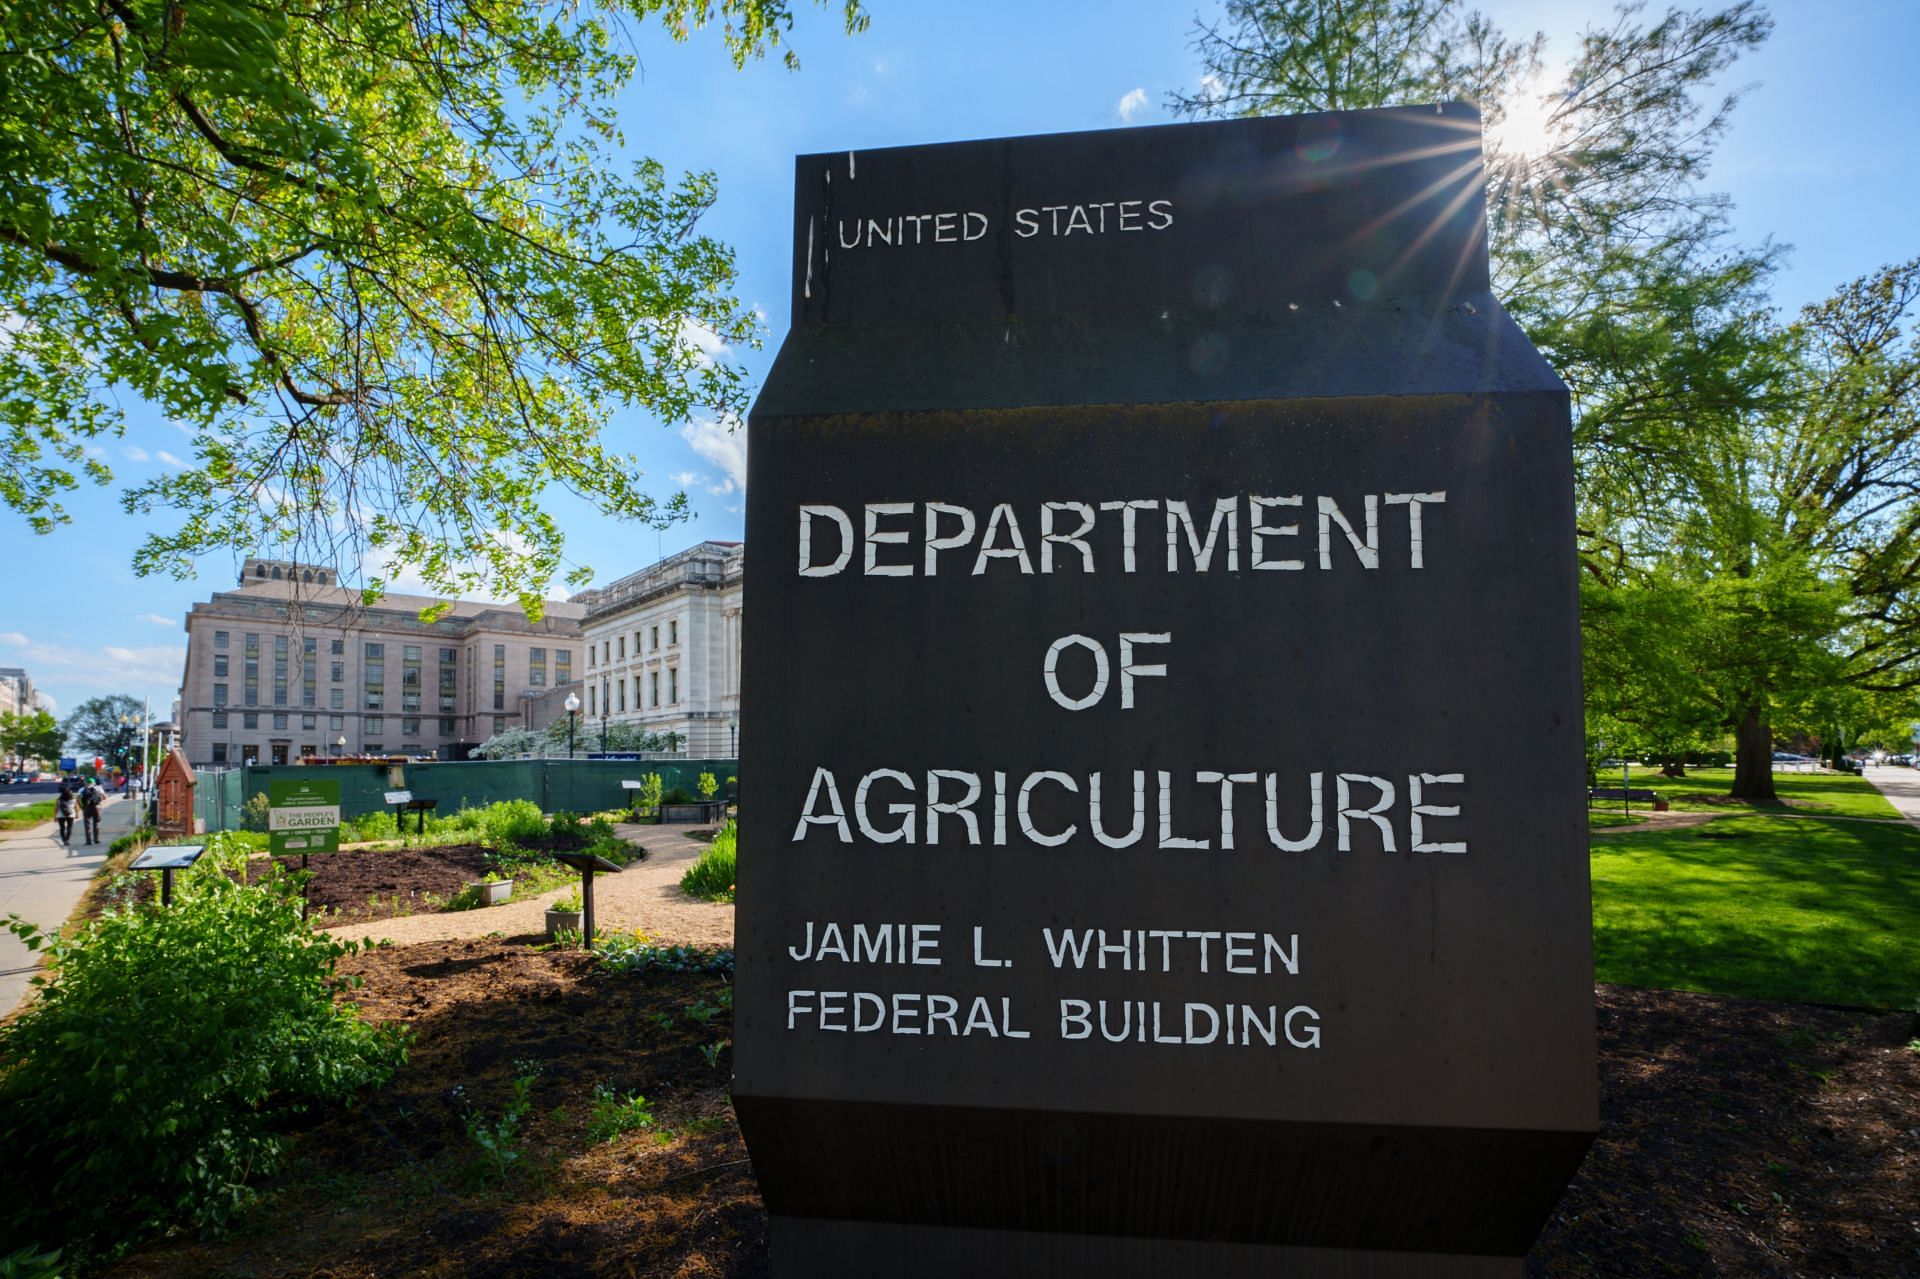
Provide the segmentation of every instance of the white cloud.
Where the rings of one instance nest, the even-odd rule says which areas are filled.
[[[689,320],[681,323],[678,333],[680,342],[695,349],[697,363],[704,366],[715,363],[727,353],[727,345],[717,334]]]
[[[181,625],[180,620],[155,613],[144,613],[138,615],[138,619],[161,627],[175,628]]]
[[[1136,87],[1121,97],[1117,105],[1117,113],[1123,122],[1130,122],[1149,105],[1145,87]]]
[[[729,430],[729,425],[715,419],[699,418],[682,428],[681,435],[699,456],[722,471],[726,477],[722,484],[709,486],[709,492],[719,495],[745,489],[747,462],[747,432],[737,422]]]
[[[703,478],[700,474],[689,470],[676,473],[672,478],[675,483],[683,488],[692,486],[700,482]]]
[[[1200,84],[1202,100],[1211,101],[1217,100],[1224,95],[1224,84],[1216,75],[1210,73],[1202,76]]]
[[[84,447],[84,452],[87,457],[96,460],[103,460],[107,456],[104,448],[96,445],[89,445]]]
[[[94,646],[70,647],[61,644],[33,641],[18,632],[0,633],[0,643],[14,650],[7,660],[26,667],[38,685],[63,684],[72,693],[114,693],[135,691],[141,688],[174,688],[180,683],[186,656],[185,645]]]
[[[158,460],[164,464],[175,469],[185,469],[186,463],[170,452],[162,450],[155,454]]]
[[[122,450],[123,456],[132,462],[145,462],[150,460],[150,455],[142,448],[132,445],[125,445]]]

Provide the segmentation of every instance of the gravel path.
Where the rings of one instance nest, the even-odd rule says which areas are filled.
[[[677,887],[684,872],[705,848],[705,842],[687,837],[693,827],[620,824],[615,829],[621,837],[647,850],[647,858],[617,874],[599,874],[594,878],[597,934],[641,929],[659,943],[712,946],[733,945],[734,909],[731,904],[703,902],[689,897]],[[545,906],[570,890],[561,888],[524,900],[476,910],[415,915],[339,926],[326,931],[344,940],[387,940],[396,945],[479,937],[498,932],[510,938],[545,933]]]

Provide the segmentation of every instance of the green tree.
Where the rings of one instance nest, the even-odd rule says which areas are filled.
[[[113,758],[118,750],[133,744],[128,756],[137,756],[139,729],[128,727],[124,719],[144,720],[144,703],[130,695],[121,694],[93,698],[84,702],[67,717],[60,727],[66,746],[77,753]]]
[[[39,710],[22,714],[0,714],[0,754],[24,764],[29,761],[44,764],[55,763],[60,756],[64,738],[60,726],[50,712]]]
[[[706,349],[754,340],[753,315],[732,296],[732,253],[696,230],[716,191],[711,173],[672,177],[654,160],[627,161],[611,103],[639,66],[630,23],[652,19],[675,41],[716,21],[736,66],[784,45],[793,20],[791,0],[468,0],[456,5],[365,4],[290,6],[275,0],[50,0],[0,7],[0,307],[9,323],[0,350],[0,499],[42,532],[68,519],[60,500],[79,480],[110,481],[88,444],[124,430],[115,391],[134,391],[194,436],[195,465],[125,491],[130,511],[173,513],[135,552],[136,569],[186,575],[194,555],[215,548],[269,549],[385,582],[386,566],[411,565],[442,594],[492,586],[534,609],[560,565],[562,534],[538,502],[553,484],[620,518],[659,522],[682,518],[686,501],[644,495],[634,457],[610,448],[601,433],[616,406],[678,422],[698,410],[729,416],[745,406],[743,373]],[[841,0],[845,27],[865,27],[858,0]]]

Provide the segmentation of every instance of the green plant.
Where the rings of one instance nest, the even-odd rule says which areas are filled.
[[[699,1046],[701,1055],[710,1068],[718,1069],[720,1056],[731,1043],[731,1039],[723,1039]]]
[[[639,808],[657,813],[663,794],[663,782],[659,773],[655,772],[642,775],[640,787],[636,793],[637,797],[636,803]]]
[[[398,838],[399,833],[396,819],[392,813],[385,810],[373,810],[343,824],[341,836],[342,842],[363,842]]]
[[[731,948],[710,949],[686,946],[657,946],[643,932],[603,935],[596,940],[595,954],[603,966],[614,972],[631,973],[658,971],[682,973],[715,973],[731,977],[734,966],[734,954]]]
[[[719,788],[719,783],[712,772],[703,772],[698,776],[697,787],[704,800],[711,801]]]
[[[507,882],[511,882],[513,876],[498,870],[489,870],[482,877],[481,883],[489,884]]]
[[[683,787],[676,785],[662,796],[660,803],[671,805],[690,804],[696,802],[694,796]]]
[[[531,1106],[531,1090],[541,1071],[540,1063],[528,1059],[515,1061],[516,1075],[512,1082],[510,1098],[498,1118],[491,1119],[478,1107],[466,1110],[465,1124],[468,1137],[480,1150],[483,1169],[503,1181],[521,1157],[522,1123]],[[464,1089],[456,1089],[456,1098],[464,1102]]]
[[[491,805],[481,811],[479,826],[482,841],[492,848],[525,847],[536,843],[549,834],[550,825],[537,804],[527,800],[511,800]]]
[[[140,848],[151,842],[155,833],[153,828],[142,826],[133,829],[112,841],[109,846],[109,856],[117,856],[125,852]]]
[[[592,1113],[588,1131],[591,1140],[597,1143],[610,1143],[629,1132],[654,1126],[655,1119],[647,1100],[638,1093],[622,1094],[604,1082],[595,1087],[592,1102]]]
[[[579,889],[575,888],[550,903],[547,909],[560,912],[575,913],[581,912],[583,908]]]
[[[710,845],[683,875],[680,886],[688,895],[706,900],[731,902],[734,898],[735,888],[737,834],[736,823],[730,820],[716,836]]]
[[[172,907],[125,906],[68,929],[48,934],[13,916],[6,926],[49,960],[39,999],[0,1031],[0,1145],[11,1167],[32,1169],[0,1203],[0,1237],[62,1244],[73,1262],[104,1253],[150,1230],[183,1225],[217,1232],[254,1199],[249,1182],[274,1170],[283,1149],[266,1107],[281,1115],[342,1101],[387,1079],[406,1055],[403,1031],[370,1026],[336,996],[355,983],[335,976],[335,962],[360,947],[308,929],[290,876],[274,865],[245,883],[245,851],[226,835],[214,835],[198,864],[177,877]]]
[[[268,797],[264,792],[259,792],[248,798],[241,806],[241,830],[266,833],[269,829],[270,805]]]
[[[60,1248],[42,1253],[37,1247],[29,1245],[18,1249],[0,1258],[0,1279],[61,1279]]]

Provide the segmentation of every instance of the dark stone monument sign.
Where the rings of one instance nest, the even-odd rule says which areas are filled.
[[[792,327],[751,418],[743,775],[749,782],[739,869],[736,1105],[770,1213],[775,1274],[1513,1275],[1592,1138],[1597,1112],[1567,392],[1489,293],[1478,118],[1451,105],[818,155],[798,161]]]

